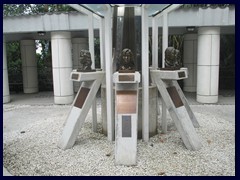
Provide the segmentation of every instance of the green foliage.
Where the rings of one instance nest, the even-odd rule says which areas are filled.
[[[15,15],[32,14],[48,12],[57,12],[64,11],[62,12],[76,11],[76,10],[65,4],[3,4],[3,15],[6,16]]]
[[[12,42],[10,43],[6,43],[6,47],[8,63],[7,62],[8,68],[8,73],[16,78],[17,76],[19,79],[19,75],[21,78],[22,68],[21,54],[20,49],[20,43],[18,42]],[[16,81],[16,79],[13,80]]]

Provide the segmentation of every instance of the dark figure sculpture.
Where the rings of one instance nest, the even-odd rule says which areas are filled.
[[[81,50],[80,53],[78,64],[78,71],[83,71],[92,70],[91,67],[92,63],[91,56],[90,52],[87,50]]]
[[[181,56],[180,51],[176,49],[173,47],[168,47],[165,51],[165,67],[168,68],[180,68],[182,66],[181,61]]]
[[[135,70],[135,66],[133,58],[133,54],[131,50],[127,48],[126,48],[124,49],[123,49],[120,56],[119,69],[120,70]]]

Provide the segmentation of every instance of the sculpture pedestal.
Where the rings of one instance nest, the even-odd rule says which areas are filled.
[[[81,82],[81,85],[77,94],[74,100],[70,111],[67,118],[62,134],[58,143],[58,147],[64,150],[72,147],[73,146],[80,131],[82,127],[89,110],[93,103],[95,97],[104,77],[105,73],[105,72],[100,71],[92,72],[78,72],[74,70],[73,70],[69,78],[73,81]]]
[[[149,137],[151,137],[157,134],[157,130],[158,112],[157,107],[158,100],[158,96],[157,87],[155,86],[149,86],[149,130]],[[106,87],[102,85],[101,88],[101,111],[102,118],[101,116],[102,122],[102,126],[103,134],[107,135],[107,121],[106,102]],[[138,139],[141,139],[142,137],[142,87],[139,87],[138,90]],[[115,102],[115,98],[113,95],[113,102]],[[115,93],[115,86],[113,89],[114,92],[112,93]],[[114,110],[115,112],[115,108],[113,108]],[[116,113],[114,112],[113,112],[114,114]]]
[[[115,84],[115,162],[118,166],[119,164],[126,165],[135,165],[137,161],[137,129],[138,123],[137,125],[138,119],[138,88],[140,80],[140,72],[128,73],[123,73],[115,72],[113,76],[113,81]]]
[[[186,68],[182,68],[179,70],[170,71],[158,70],[149,70],[153,81],[156,84],[169,113],[176,126],[187,149],[192,150],[199,150],[202,146],[200,139],[195,131],[195,127],[199,127],[199,124],[190,107],[182,91],[177,82],[177,80],[184,79],[188,77],[188,72]],[[163,121],[167,121],[164,118]]]

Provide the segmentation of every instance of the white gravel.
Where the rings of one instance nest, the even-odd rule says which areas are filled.
[[[115,166],[114,161],[114,142],[109,142],[105,136],[101,132],[101,125],[100,118],[98,120],[98,133],[93,133],[91,123],[91,112],[89,112],[84,126],[79,135],[76,143],[73,148],[64,151],[58,148],[57,144],[60,137],[67,114],[71,106],[61,106],[53,105],[49,106],[9,105],[4,105],[3,108],[5,120],[13,118],[18,119],[20,114],[27,113],[26,118],[32,118],[33,122],[26,124],[23,128],[4,132],[3,137],[3,165],[12,175],[21,176],[25,175],[36,176],[54,176],[65,175],[72,176],[83,175],[90,176],[99,175],[127,175],[131,176],[135,175],[168,176],[206,176],[235,176],[235,105],[191,105],[192,109],[201,126],[196,130],[201,138],[203,146],[199,151],[191,151],[186,149],[173,123],[169,117],[168,134],[158,134],[150,138],[148,143],[138,140],[137,166]],[[98,108],[98,116],[100,117],[100,108]]]

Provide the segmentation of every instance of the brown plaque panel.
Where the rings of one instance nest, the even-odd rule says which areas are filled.
[[[116,103],[117,113],[124,114],[131,114],[136,113],[137,99],[137,91],[131,90],[133,91],[127,90],[120,90],[122,91],[117,91],[117,98],[116,96],[117,105]]]
[[[119,75],[119,81],[134,81],[134,75]]]
[[[131,137],[131,116],[122,116],[122,137]]]
[[[183,106],[183,103],[179,95],[175,86],[170,86],[172,87],[168,87],[167,90],[176,108]]]
[[[169,71],[179,70],[181,68],[175,67],[167,67],[163,68],[159,68],[157,69]]]
[[[120,70],[117,72],[122,73],[135,73],[135,70]]]
[[[75,107],[82,108],[83,105],[85,101],[90,90],[89,88],[81,87],[80,91],[76,100],[74,104]]]
[[[183,70],[182,72],[178,72],[179,79],[180,78],[185,77],[185,72]]]
[[[72,75],[71,79],[78,80],[79,76],[79,74],[72,74]]]
[[[77,69],[77,72],[96,72],[96,69],[87,70]]]

